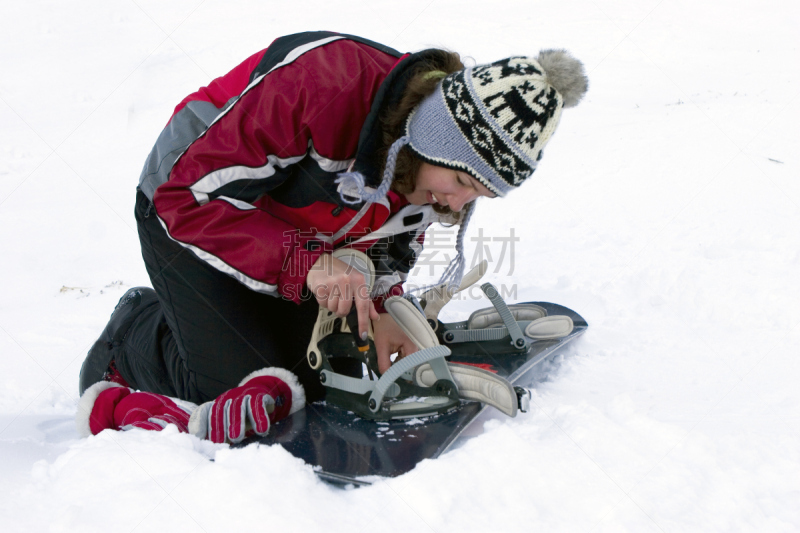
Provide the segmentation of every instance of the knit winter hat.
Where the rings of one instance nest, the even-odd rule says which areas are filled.
[[[337,182],[350,191],[357,190],[358,199],[351,200],[341,192],[342,200],[348,203],[377,202],[387,194],[392,182],[398,153],[406,144],[421,159],[434,165],[466,171],[499,197],[517,187],[534,172],[543,150],[556,128],[563,108],[577,105],[589,87],[582,63],[563,50],[543,50],[536,59],[525,57],[512,57],[486,65],[469,68],[445,76],[433,93],[425,98],[411,113],[406,124],[406,134],[392,144],[389,150],[381,184],[375,189],[366,188],[364,176],[357,172],[342,173]],[[438,282],[452,286],[459,284],[464,272],[463,238],[474,208],[469,203],[462,214],[456,245],[457,255]]]
[[[465,171],[497,195],[502,196],[518,186],[534,172],[544,147],[557,127],[563,107],[575,107],[587,90],[588,82],[581,63],[563,50],[544,50],[536,58],[514,57],[456,72],[445,77],[435,91],[425,99],[410,115],[406,127],[409,146],[420,158],[432,164]]]

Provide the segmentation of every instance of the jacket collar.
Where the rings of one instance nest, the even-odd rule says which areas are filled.
[[[370,111],[360,132],[358,147],[353,170],[360,172],[364,175],[368,186],[377,187],[381,180],[381,173],[384,163],[379,153],[382,145],[382,133],[380,127],[379,118],[382,112],[390,106],[395,105],[399,102],[419,62],[424,61],[437,51],[429,49],[414,53],[403,55],[384,80],[378,90],[373,101]]]

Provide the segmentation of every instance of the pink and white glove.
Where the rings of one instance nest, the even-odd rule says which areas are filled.
[[[83,437],[99,433],[105,429],[124,430],[135,428],[159,431],[171,423],[176,425],[181,432],[187,432],[190,416],[196,405],[191,403],[173,399],[157,394],[145,392],[136,392],[117,383],[103,381],[95,384],[85,391],[79,403],[76,421],[79,434]]]
[[[304,407],[305,403],[305,393],[294,374],[283,368],[271,367],[254,372],[243,379],[239,386],[224,393],[215,400],[203,404],[192,413],[189,423],[189,432],[201,438],[206,438],[216,443],[238,443],[252,433],[262,436],[267,434],[272,423],[282,419]]]
[[[303,408],[305,404],[305,394],[295,375],[286,369],[273,367],[256,371],[244,378],[239,386],[224,393],[215,400],[204,404],[199,407],[192,403],[149,392],[138,392],[114,382],[99,382],[87,389],[80,400],[76,421],[79,434],[83,437],[97,434],[106,429],[125,430],[136,428],[160,431],[168,424],[175,424],[181,432],[188,432],[216,443],[239,442],[249,435],[248,429],[260,436],[266,435],[271,424]]]

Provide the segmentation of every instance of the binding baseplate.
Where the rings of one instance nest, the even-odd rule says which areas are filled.
[[[532,304],[507,305],[491,283],[480,286],[494,306],[477,312],[464,322],[446,324],[438,321],[438,313],[457,291],[464,289],[479,281],[486,269],[485,262],[465,276],[463,284],[455,291],[439,286],[427,291],[419,302],[411,296],[388,298],[384,305],[387,311],[420,350],[396,361],[383,375],[379,374],[372,329],[368,331],[368,342],[361,341],[355,333],[357,321],[354,307],[346,320],[321,307],[307,351],[309,365],[319,372],[321,382],[327,389],[326,400],[368,419],[379,420],[428,416],[447,412],[459,406],[461,400],[478,401],[491,405],[511,417],[527,410],[531,392],[519,387],[513,387],[507,380],[483,369],[463,364],[449,363],[446,358],[455,352],[477,343],[500,354],[525,352],[532,341],[566,336],[573,329],[570,317],[548,317],[543,309]],[[374,279],[374,268],[366,254],[350,249],[339,249],[332,255],[362,273],[370,290]],[[361,362],[366,370],[366,376],[345,375],[335,371],[337,360],[348,358]]]

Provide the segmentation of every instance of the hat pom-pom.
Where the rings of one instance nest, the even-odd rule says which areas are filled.
[[[545,71],[548,83],[561,94],[563,101],[563,106],[567,108],[576,106],[583,97],[588,88],[588,79],[585,74],[583,64],[569,54],[566,50],[561,49],[541,50],[537,61]]]

